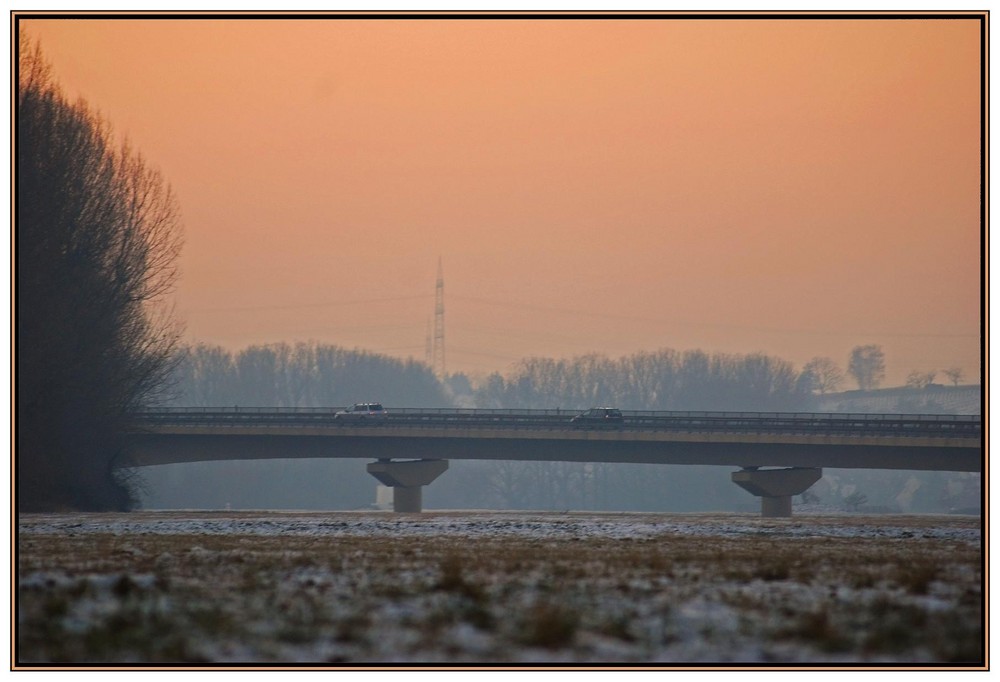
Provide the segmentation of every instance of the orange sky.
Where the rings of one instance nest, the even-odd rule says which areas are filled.
[[[887,354],[887,384],[900,384],[910,371],[963,367],[968,382],[978,378],[980,306],[980,24],[972,20],[344,20],[25,20],[19,25],[40,42],[66,92],[92,103],[160,169],[180,197],[186,242],[175,301],[188,338],[238,348],[253,343],[312,340],[424,359],[439,256],[445,265],[447,369],[475,373],[504,369],[526,355],[562,357],[596,351],[613,356],[665,347],[739,353],[762,351],[802,364],[817,355],[830,356],[843,366],[853,345],[879,342]]]

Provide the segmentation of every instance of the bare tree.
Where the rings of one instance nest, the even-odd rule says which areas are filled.
[[[885,364],[884,353],[879,345],[870,344],[856,347],[852,350],[849,360],[848,371],[856,380],[861,390],[870,390],[878,387],[885,376]]]
[[[177,276],[174,264],[180,248],[179,214],[175,198],[160,176],[129,145],[114,145],[110,126],[83,103],[69,104],[55,84],[39,47],[23,35],[19,46],[16,155],[17,350],[18,394],[17,504],[20,511],[60,508],[91,509],[126,509],[134,503],[134,481],[124,480],[119,466],[127,463],[128,451],[122,435],[131,414],[159,399],[167,384],[179,331],[161,302]]]
[[[943,370],[944,375],[952,382],[954,386],[957,386],[963,378],[964,373],[962,369],[958,367],[953,367]]]
[[[906,381],[906,386],[914,389],[923,390],[933,383],[937,373],[933,371],[927,372],[923,372],[916,370],[909,372]]]
[[[803,373],[806,384],[809,388],[823,394],[836,391],[844,380],[844,373],[830,357],[815,357],[803,366]]]

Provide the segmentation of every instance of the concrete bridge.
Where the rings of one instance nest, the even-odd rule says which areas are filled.
[[[335,416],[336,409],[182,408],[140,414],[132,433],[135,466],[218,460],[330,457],[373,459],[366,468],[379,482],[393,488],[393,507],[396,512],[420,512],[422,505],[422,489],[446,470],[450,459],[474,459],[721,465],[740,468],[731,474],[733,481],[760,499],[763,516],[791,516],[791,497],[800,494],[821,478],[823,467],[977,472],[983,470],[982,425],[980,416],[719,412],[624,412],[624,422],[600,429],[571,422],[574,411],[534,410],[395,409],[385,418],[345,421]]]

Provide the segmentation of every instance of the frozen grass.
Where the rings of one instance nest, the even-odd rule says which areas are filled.
[[[741,515],[559,514],[436,512],[404,517],[383,513],[144,513],[116,515],[27,515],[18,519],[17,664],[112,664],[311,663],[321,665],[432,663],[680,664],[684,663],[769,664],[982,664],[983,654],[981,537],[978,518],[934,516],[816,516],[774,520]]]

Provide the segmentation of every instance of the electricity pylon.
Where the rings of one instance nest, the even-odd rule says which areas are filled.
[[[442,264],[439,256],[438,270],[436,284],[433,345],[433,370],[438,377],[443,379],[446,375],[444,335],[444,289]]]
[[[433,351],[432,320],[428,318],[427,323],[425,357],[425,362],[428,366],[433,367],[434,358]]]

